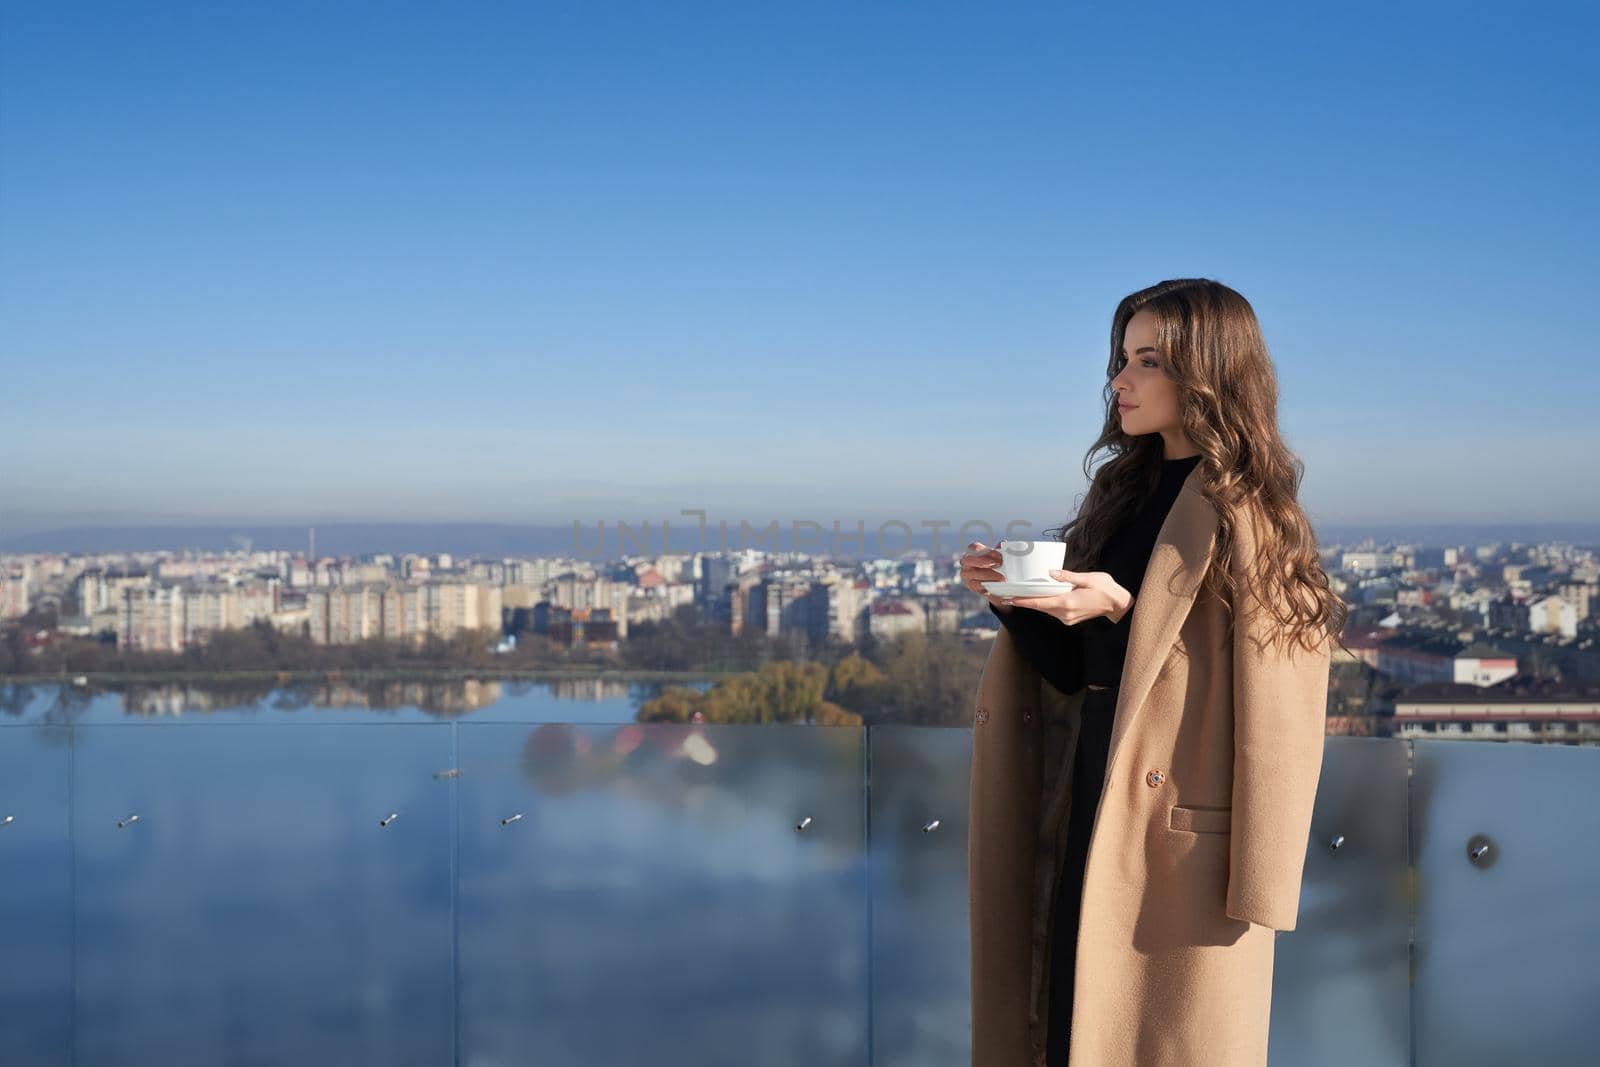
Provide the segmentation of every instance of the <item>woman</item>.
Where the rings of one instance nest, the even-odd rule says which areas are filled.
[[[1048,533],[1066,542],[1066,568],[1050,573],[1076,587],[1060,594],[1011,599],[988,596],[980,583],[998,579],[999,551],[974,542],[962,560],[962,582],[987,599],[1002,623],[980,680],[974,722],[969,849],[974,1067],[1138,1067],[1266,1064],[1275,933],[1293,929],[1321,759],[1331,643],[1344,627],[1347,610],[1328,585],[1311,526],[1295,498],[1303,467],[1285,447],[1276,424],[1277,380],[1253,310],[1243,296],[1213,280],[1182,279],[1161,283],[1124,298],[1112,321],[1106,424],[1088,454],[1107,451],[1075,518]]]

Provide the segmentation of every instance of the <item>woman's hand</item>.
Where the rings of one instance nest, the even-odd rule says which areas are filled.
[[[1114,623],[1120,621],[1132,605],[1134,597],[1107,572],[1076,572],[1053,568],[1048,574],[1056,580],[1074,583],[1075,588],[1064,593],[1041,596],[1002,598],[1006,603],[1047,613],[1070,626],[1092,618],[1104,616]]]
[[[977,593],[1002,613],[1012,610],[1003,600],[988,593],[980,583],[1004,580],[997,566],[1001,561],[1001,551],[997,548],[989,548],[976,541],[969,544],[967,553],[961,557],[960,580],[969,590]]]

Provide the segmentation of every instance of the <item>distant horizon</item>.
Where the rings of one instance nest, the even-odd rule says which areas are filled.
[[[316,523],[318,559],[381,554],[453,555],[485,559],[506,556],[564,556],[608,561],[622,557],[623,539],[614,522],[607,521],[603,542],[593,521],[583,526],[580,550],[574,548],[572,524],[475,523]],[[0,555],[57,553],[74,555],[194,551],[217,553],[240,550],[246,537],[252,550],[307,554],[308,528],[281,524],[201,524],[185,525],[101,526],[66,528],[0,538]],[[1475,546],[1499,543],[1545,544],[1570,543],[1576,547],[1600,548],[1600,524],[1573,523],[1477,524],[1390,524],[1378,526],[1331,524],[1316,527],[1320,547],[1353,550],[1370,540],[1377,546],[1408,544],[1423,547]],[[797,549],[819,557],[854,558],[893,558],[913,551],[930,552],[934,546],[932,534],[921,529],[908,539],[900,527],[879,531],[869,523],[862,553],[854,551],[853,522],[841,524],[840,552],[834,552],[831,527],[820,532],[820,542]],[[671,524],[669,543],[659,523],[629,523],[628,556],[674,554],[720,551],[724,546],[719,516],[711,516],[704,536],[692,520]],[[750,537],[741,537],[738,518],[729,516],[725,550],[795,551],[792,526],[780,524],[776,541],[766,536],[768,523],[750,522]],[[940,557],[950,557],[965,544],[955,542],[953,525],[939,530],[937,547]],[[1017,540],[1043,533],[1049,523],[1017,531]],[[814,536],[809,527],[802,527],[801,538]],[[1000,537],[1006,536],[999,523],[993,523]]]

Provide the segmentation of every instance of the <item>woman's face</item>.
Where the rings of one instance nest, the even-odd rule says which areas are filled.
[[[1118,371],[1110,382],[1117,395],[1122,431],[1131,436],[1162,433],[1167,442],[1166,453],[1182,452],[1184,437],[1181,428],[1178,384],[1166,374],[1167,356],[1156,349],[1156,318],[1149,310],[1135,313],[1126,326],[1122,352],[1117,361]]]

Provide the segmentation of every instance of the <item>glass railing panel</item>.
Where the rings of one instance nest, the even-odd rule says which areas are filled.
[[[967,877],[968,791],[972,737],[970,729],[888,725],[869,729],[870,885],[872,968],[872,1064],[876,1067],[969,1067],[971,1047]]]
[[[450,725],[233,725],[202,727],[76,726],[72,789],[77,908],[75,1038],[77,1064],[117,1065],[341,1063],[434,1066],[453,1062],[451,887],[451,788]]]
[[[72,860],[69,830],[68,767],[71,751],[71,729],[51,726],[0,726],[0,1063],[8,1067],[60,1067],[71,1044]]]
[[[867,975],[864,740],[862,728],[798,726],[538,725],[462,723],[459,731],[459,928],[460,1064],[476,1067],[517,1064],[649,1064],[653,1067],[858,1067],[867,1061]]]
[[[1418,894],[1415,924],[1416,976],[1412,1008],[1417,1067],[1436,1065],[1595,1062],[1600,1035],[1596,1012],[1600,988],[1600,813],[1595,784],[1600,778],[1600,750],[1592,747],[1429,740],[1416,742],[1412,803],[1412,830]]]
[[[0,730],[0,1064],[147,1064],[279,1062],[518,1064],[952,1065],[970,1062],[966,833],[971,731],[955,728],[452,723],[260,723],[215,716],[131,725],[56,725],[47,717]],[[1600,929],[1590,913],[1600,894],[1600,809],[1590,802],[1600,754],[1588,747],[1330,737],[1308,849],[1298,928],[1276,941],[1271,1055],[1274,1064],[1584,1062],[1595,1040],[1590,1002],[1600,983]],[[1408,927],[1417,936],[1412,985]]]
[[[1408,1063],[1409,924],[1410,886],[1407,870],[1407,742],[1389,739],[1328,737],[1310,833],[1296,929],[1276,937],[1269,1061],[1297,1067],[1404,1066]]]

